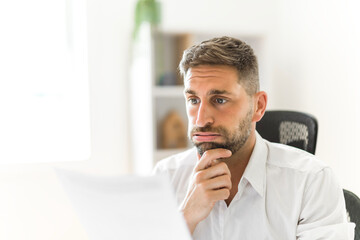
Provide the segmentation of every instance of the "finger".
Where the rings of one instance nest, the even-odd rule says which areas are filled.
[[[200,159],[197,164],[195,168],[195,171],[203,170],[212,165],[212,161],[221,158],[227,158],[231,156],[232,154],[230,150],[218,148],[219,149],[212,149],[205,152]]]
[[[204,187],[208,190],[216,190],[220,189],[225,188],[230,190],[232,187],[231,179],[229,175],[224,175],[214,178],[210,179],[203,183]]]
[[[204,170],[201,170],[195,173],[195,178],[197,183],[200,183],[209,179],[214,178],[218,176],[224,175],[228,175],[230,178],[231,174],[230,171],[228,167],[225,162],[221,162]]]
[[[215,190],[208,192],[208,200],[215,201],[225,200],[229,198],[230,194],[230,190],[226,188],[222,188],[222,189]]]

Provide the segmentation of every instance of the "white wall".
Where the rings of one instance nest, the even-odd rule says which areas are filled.
[[[101,0],[88,0],[88,18],[89,78],[90,83],[92,155],[89,161],[52,164],[4,165],[0,166],[0,239],[15,240],[25,239],[30,240],[45,240],[49,239],[56,240],[83,240],[88,239],[85,232],[80,223],[52,168],[53,166],[101,175],[115,175],[128,173],[130,169],[128,145],[127,92],[127,71],[133,19],[134,1]]]
[[[328,1],[324,0],[316,1],[298,1],[280,0],[275,33],[272,37],[273,57],[273,80],[274,92],[270,97],[274,108],[291,109],[308,112],[316,116],[319,122],[319,131],[316,155],[332,167],[343,187],[360,195],[360,177],[358,173],[360,166],[360,158],[357,151],[357,147],[360,143],[359,137],[360,133],[360,80],[360,28],[358,27],[360,6],[359,1]]]

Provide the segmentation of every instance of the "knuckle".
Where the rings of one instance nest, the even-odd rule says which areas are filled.
[[[221,162],[217,165],[220,165],[218,166],[225,169],[226,168],[228,168],[226,163],[225,162]]]
[[[225,175],[227,181],[230,182],[231,182],[231,176],[227,175]]]
[[[203,183],[198,183],[197,186],[199,190],[204,191],[205,189],[205,187]]]
[[[200,183],[202,181],[203,177],[204,174],[202,172],[198,172],[196,173],[195,174],[195,181],[196,183]]]
[[[203,155],[202,156],[203,160],[204,159],[209,157],[209,151],[205,151]]]
[[[225,188],[226,192],[225,193],[227,199],[230,195],[230,190],[226,189]]]
[[[223,167],[227,167],[227,164],[224,162],[220,162],[219,165]]]
[[[226,187],[231,188],[232,186],[231,177],[228,175],[223,175],[223,177],[224,183]]]

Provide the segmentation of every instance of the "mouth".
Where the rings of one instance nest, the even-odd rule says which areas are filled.
[[[193,135],[192,139],[198,142],[212,142],[221,137],[222,136],[218,133],[210,132],[195,132]]]

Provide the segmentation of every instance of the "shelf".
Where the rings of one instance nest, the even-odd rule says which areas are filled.
[[[163,97],[172,98],[172,97],[176,98],[183,97],[183,91],[184,87],[181,85],[177,86],[155,86],[153,90],[153,96],[156,97]]]

